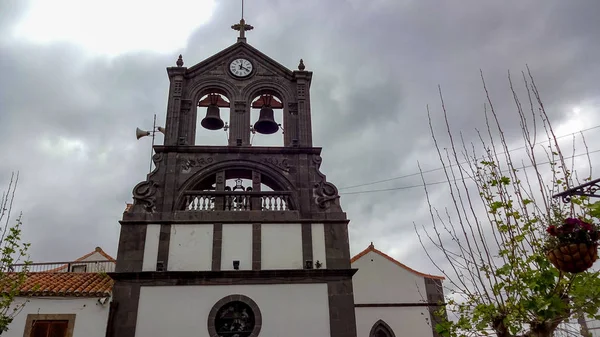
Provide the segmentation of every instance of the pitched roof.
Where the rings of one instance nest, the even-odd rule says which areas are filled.
[[[116,263],[116,260],[105,252],[99,247],[96,247],[94,251],[90,252],[75,260],[72,262],[79,262],[83,261],[94,254],[97,253],[107,259],[107,261]],[[50,272],[57,272],[68,268],[68,264],[66,264],[59,267],[49,270],[47,271]]]
[[[390,256],[382,252],[375,248],[372,242],[365,250],[364,250],[356,255],[351,259],[351,263],[353,263],[362,257],[371,252],[375,253],[383,257],[393,263],[405,269],[412,273],[426,278],[443,280],[446,277],[428,274],[419,272],[401,263]]]
[[[20,296],[49,296],[72,297],[105,297],[110,296],[114,282],[107,274],[93,273],[60,273],[38,272],[36,273],[27,273],[25,282],[20,289]],[[17,274],[11,273],[7,275],[15,275]]]

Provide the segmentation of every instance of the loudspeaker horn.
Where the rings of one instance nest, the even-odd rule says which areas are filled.
[[[164,127],[159,127],[161,126],[157,127],[157,130],[162,133],[165,134],[166,131]]]
[[[136,136],[138,140],[143,137],[145,136],[149,136],[151,133],[152,132],[142,130],[138,128],[136,128]]]

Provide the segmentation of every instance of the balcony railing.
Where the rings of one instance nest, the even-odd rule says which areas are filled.
[[[79,272],[83,273],[114,272],[116,263],[113,261],[102,260],[98,261],[80,261],[58,262],[37,263],[25,264],[15,264],[9,267],[9,272],[20,272],[26,269],[29,272]]]
[[[290,204],[290,200],[291,192],[261,192],[253,192],[211,191],[189,191],[185,193],[184,211],[248,211],[252,210],[271,211],[286,211],[291,209]]]

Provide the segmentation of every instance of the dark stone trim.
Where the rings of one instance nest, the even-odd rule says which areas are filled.
[[[135,335],[140,294],[141,285],[130,282],[122,282],[117,280],[113,287],[113,300],[118,306],[115,312],[112,324],[112,333],[111,337],[130,337]]]
[[[428,307],[430,319],[429,321],[431,326],[432,332],[434,337],[438,337],[442,336],[436,331],[436,325],[442,322],[443,318],[436,315],[435,311],[439,310],[439,306],[444,306],[444,296],[443,291],[442,280],[439,279],[425,278],[425,290],[428,303],[439,303],[436,305],[432,305]]]
[[[116,312],[118,308],[118,303],[113,300],[109,304],[109,310],[106,330],[105,337],[112,337],[114,334],[113,330],[114,326],[114,321]]]
[[[213,230],[212,253],[212,271],[221,271],[222,244],[223,230],[223,226],[220,222],[213,225]]]
[[[328,268],[341,269],[350,268],[350,261],[351,259],[350,254],[348,230],[347,223],[343,222],[339,223],[325,223],[324,226],[325,243],[326,257],[326,267]]]
[[[258,284],[262,283],[266,280],[268,284],[277,283],[322,283],[330,280],[350,278],[355,274],[358,269],[285,269],[283,270],[232,270],[210,271],[174,271],[156,272],[152,271],[136,272],[106,273],[113,279],[118,281],[125,280],[134,282],[139,281],[160,281],[166,285],[170,282],[163,281],[174,281],[173,285],[188,284],[209,284],[213,283],[220,284],[225,284],[229,281],[235,282],[235,284]],[[307,280],[310,282],[299,282],[297,281]],[[351,306],[354,307],[353,301]]]
[[[157,153],[173,152],[180,153],[199,153],[204,154],[215,153],[220,154],[224,153],[243,154],[278,154],[311,154],[320,155],[322,151],[322,147],[259,147],[237,146],[173,146],[155,145],[153,150]]]
[[[163,270],[167,270],[168,266],[169,248],[170,244],[171,230],[171,224],[161,224],[160,229],[157,261],[157,265],[162,265]]]
[[[391,337],[395,337],[395,334],[392,328],[384,321],[380,319],[373,326],[370,331],[369,336],[370,337],[376,337],[378,331],[383,330],[386,336]]]
[[[301,226],[302,246],[303,262],[309,261],[313,261],[314,265],[313,257],[312,234],[312,223],[302,223]]]
[[[262,232],[261,228],[262,228],[261,224],[255,224],[252,224],[252,270],[261,270],[262,252]]]
[[[365,308],[372,307],[436,307],[446,305],[443,303],[429,303],[423,302],[421,303],[371,303],[355,304],[355,307],[359,308],[362,307],[367,307]]]
[[[147,224],[144,224],[136,226],[121,226],[115,272],[141,272],[142,270],[144,253],[146,238]]]
[[[293,223],[333,223],[340,224],[349,222],[344,212],[328,213],[316,213],[309,217],[302,217],[298,211],[197,211],[175,211],[177,212],[131,213],[124,213],[123,218],[120,222],[121,225],[138,224],[155,224],[174,223],[178,224],[221,223]]]
[[[352,280],[350,276],[336,281],[331,281],[327,283],[328,289],[329,306],[330,328],[330,337],[357,337],[356,324],[356,320],[354,304]]]
[[[219,310],[224,306],[231,302],[242,302],[248,305],[254,314],[255,322],[254,330],[249,337],[257,337],[259,334],[262,327],[262,315],[258,306],[252,299],[246,296],[239,294],[227,296],[218,301],[212,308],[208,316],[207,325],[210,337],[218,337],[217,331],[215,326],[216,316]]]

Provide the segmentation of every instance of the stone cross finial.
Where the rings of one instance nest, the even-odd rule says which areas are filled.
[[[244,41],[244,43],[246,39],[245,36],[245,32],[248,31],[252,30],[254,27],[248,24],[246,24],[244,19],[242,18],[238,24],[235,24],[231,26],[232,29],[240,32],[239,34],[238,41]]]
[[[240,32],[240,34],[238,38],[238,42],[245,42],[246,40],[245,36],[245,32],[248,31],[252,30],[254,27],[250,25],[245,23],[244,16],[244,0],[242,0],[242,15],[239,23],[231,26],[232,29]]]

